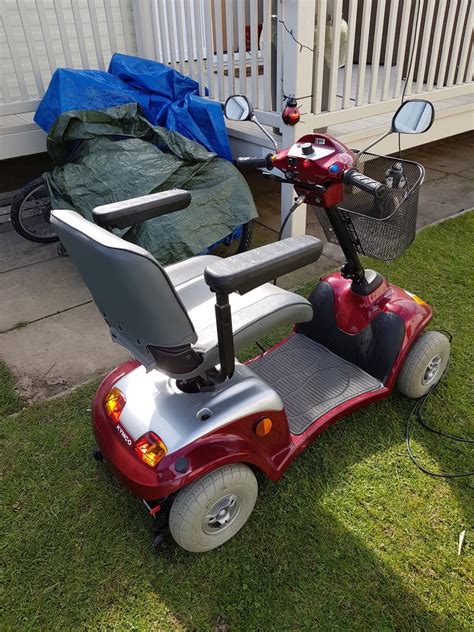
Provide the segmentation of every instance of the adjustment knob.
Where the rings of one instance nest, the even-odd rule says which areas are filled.
[[[305,155],[309,155],[313,153],[314,150],[313,147],[312,143],[308,142],[301,144],[301,149],[303,154]]]

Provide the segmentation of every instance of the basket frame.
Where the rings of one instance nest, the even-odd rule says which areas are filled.
[[[372,164],[372,171],[380,170],[385,177],[392,164],[399,163],[406,166],[403,172],[405,183],[403,187],[395,187],[388,192],[386,199],[387,206],[392,203],[393,209],[387,208],[389,214],[382,216],[377,216],[377,208],[372,205],[369,193],[354,192],[351,188],[337,207],[348,232],[355,251],[359,254],[388,262],[396,259],[403,254],[413,241],[416,235],[416,220],[418,211],[419,189],[425,178],[425,169],[417,162],[391,156],[384,156],[368,152],[362,152],[357,155],[357,163],[361,168],[361,172],[380,181],[380,174],[367,173],[364,165],[380,159],[380,164]],[[340,244],[331,222],[323,208],[314,207],[317,216],[330,243]],[[357,199],[353,209],[349,202],[362,194],[362,199]],[[361,166],[361,157],[367,158]],[[362,209],[368,209],[365,214]],[[384,209],[378,211],[382,214]]]

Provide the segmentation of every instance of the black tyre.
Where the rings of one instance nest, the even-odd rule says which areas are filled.
[[[252,241],[254,224],[252,220],[242,226],[241,236],[236,239],[229,241],[229,243],[224,243],[220,244],[211,250],[208,254],[217,255],[223,257],[231,256],[249,250]]]
[[[42,176],[29,182],[20,190],[16,194],[12,203],[10,214],[12,224],[17,233],[26,239],[34,242],[47,243],[59,241],[50,222],[51,202],[47,186]]]

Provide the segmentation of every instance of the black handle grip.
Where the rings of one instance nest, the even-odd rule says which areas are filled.
[[[353,185],[379,199],[385,196],[387,192],[387,186],[361,173],[355,169],[350,169],[344,173],[343,179],[345,184]]]
[[[260,158],[250,157],[241,157],[237,158],[236,164],[239,169],[255,169],[260,168],[273,169],[273,163],[272,159],[274,154],[269,153],[264,157]]]

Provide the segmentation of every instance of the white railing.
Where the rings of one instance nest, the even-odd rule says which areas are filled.
[[[94,68],[106,69],[112,54],[117,51],[137,53],[131,0],[0,0],[0,114],[13,114],[31,111],[43,95],[52,73],[58,67]]]
[[[469,105],[463,102],[472,91],[473,65],[472,58],[473,0],[151,0],[151,8],[145,20],[151,30],[145,53],[198,80],[202,96],[207,85],[210,98],[222,101],[234,92],[248,95],[258,111],[259,121],[281,133],[275,137],[284,146],[290,146],[297,137],[317,129],[339,126],[336,133],[360,138],[363,145],[387,129],[387,115],[397,109],[402,95],[429,99],[434,102],[459,101],[454,113],[441,119],[446,135],[468,129]],[[297,127],[282,125],[281,113],[285,95],[296,95],[303,116]],[[272,148],[255,127],[254,134],[235,126],[229,131],[238,142],[252,142],[264,152]],[[304,234],[306,226],[306,213],[302,205],[291,217],[287,225],[287,234]],[[282,186],[282,219],[293,200],[292,187]],[[451,116],[458,116],[456,125],[448,123]]]
[[[199,81],[202,95],[206,86],[210,97],[222,101],[235,92],[247,94],[258,109],[262,110],[266,124],[278,125],[284,95],[296,94],[305,114],[304,123],[315,128],[391,111],[403,92],[406,96],[427,95],[433,100],[466,94],[472,80],[472,42],[473,0],[392,0],[388,2],[365,0],[192,0],[153,0],[155,57]]]
[[[284,95],[296,94],[305,114],[304,125],[318,127],[345,122],[390,111],[404,89],[407,96],[428,94],[434,100],[466,93],[472,80],[473,66],[472,44],[473,0],[285,0],[0,0],[0,114],[26,110],[42,96],[55,67],[106,68],[112,52],[121,51],[157,59],[197,79],[203,95],[207,87],[211,98],[221,101],[236,92],[247,94],[260,112],[264,123],[279,126]],[[413,50],[413,64],[408,64]]]
[[[211,97],[222,101],[237,91],[248,94],[256,104],[261,102],[262,107],[270,108],[268,96],[271,90],[269,76],[262,83],[259,79],[263,71],[264,60],[270,60],[270,42],[263,49],[259,49],[259,38],[263,22],[271,18],[271,0],[254,1],[248,0],[154,0],[154,19],[156,30],[156,53],[157,59],[194,78],[200,83],[202,95],[206,86]]]

